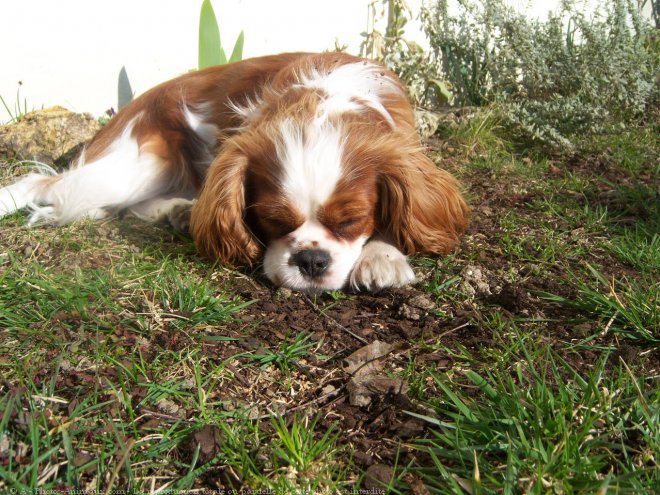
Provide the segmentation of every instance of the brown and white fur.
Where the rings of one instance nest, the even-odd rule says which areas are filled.
[[[175,227],[189,230],[201,254],[231,265],[252,265],[262,260],[266,276],[277,285],[308,292],[351,287],[370,290],[407,285],[416,279],[405,257],[414,253],[445,254],[454,248],[467,224],[468,210],[455,180],[426,157],[415,132],[413,111],[402,84],[393,73],[374,62],[340,53],[307,54],[294,53],[256,58],[186,74],[149,90],[119,112],[96,136],[69,170],[59,174],[37,171],[0,190],[0,217],[28,206],[31,223],[65,224],[83,218],[100,219],[126,209],[145,221],[169,220]]]

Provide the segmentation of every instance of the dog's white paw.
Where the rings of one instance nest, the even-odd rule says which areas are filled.
[[[357,290],[364,289],[368,291],[375,291],[390,287],[401,287],[415,282],[415,275],[406,258],[396,247],[382,241],[372,240],[365,245],[359,258],[350,276],[350,285]]]

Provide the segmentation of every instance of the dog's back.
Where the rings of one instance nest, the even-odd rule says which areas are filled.
[[[34,172],[23,177],[15,183],[0,190],[0,218],[27,206],[31,211],[29,223],[66,224],[81,218],[103,218],[127,207],[143,220],[156,221],[165,219],[173,208],[189,205],[199,191],[209,164],[214,157],[223,138],[239,125],[241,118],[234,109],[247,105],[259,96],[255,91],[288,65],[306,55],[298,52],[257,58],[189,73],[155,87],[141,95],[123,109],[97,134],[67,171],[59,174],[45,166],[36,166]]]

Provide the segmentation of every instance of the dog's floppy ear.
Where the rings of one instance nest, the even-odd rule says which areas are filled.
[[[446,254],[454,248],[467,225],[469,214],[469,209],[463,198],[457,182],[450,174],[436,166],[418,146],[405,150],[394,159],[382,164],[379,185],[380,206],[378,216],[378,231],[392,241],[406,254]]]
[[[190,232],[200,253],[231,265],[250,265],[261,256],[261,246],[245,224],[245,180],[249,160],[239,148],[228,142],[210,166],[199,197],[192,209]]]

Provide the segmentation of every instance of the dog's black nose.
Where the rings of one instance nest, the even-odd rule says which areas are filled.
[[[329,252],[324,250],[316,249],[309,249],[307,250],[302,250],[293,255],[293,260],[303,275],[311,277],[318,277],[324,274],[327,270],[331,261]]]

